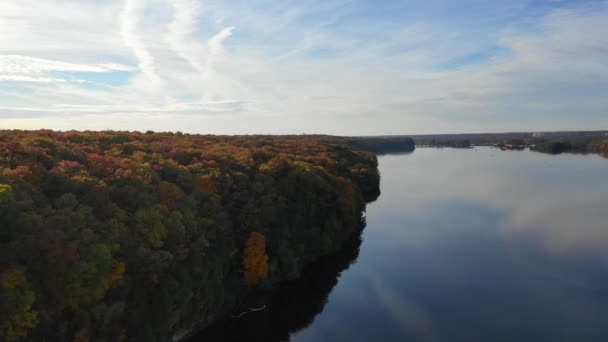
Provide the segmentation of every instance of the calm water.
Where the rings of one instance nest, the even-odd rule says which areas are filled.
[[[367,208],[367,223],[360,245],[355,243],[347,258],[338,263],[330,260],[319,274],[312,272],[303,281],[283,290],[271,311],[242,322],[231,322],[230,330],[241,329],[254,339],[266,340],[317,341],[608,341],[608,160],[597,156],[567,155],[553,156],[530,152],[506,152],[486,147],[467,150],[445,149],[418,149],[414,154],[382,156],[380,162],[382,196]],[[299,303],[292,303],[297,296]]]

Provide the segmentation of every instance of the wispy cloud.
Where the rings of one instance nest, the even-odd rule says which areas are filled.
[[[143,42],[139,37],[136,30],[140,19],[140,13],[145,5],[145,2],[141,0],[126,0],[124,9],[120,17],[121,25],[121,34],[125,44],[132,50],[138,61],[138,66],[148,79],[155,84],[159,84],[161,82],[161,78],[157,75],[154,58],[145,46]]]
[[[74,72],[86,72],[99,73],[117,71],[123,71],[128,72],[136,70],[133,67],[125,65],[113,63],[85,64],[72,63],[60,61],[16,55],[0,55],[0,79],[9,80],[17,80],[47,82],[51,81],[55,78],[48,77],[49,72],[57,71]],[[61,79],[56,79],[60,81],[66,81]]]
[[[224,54],[225,50],[223,46],[223,42],[231,36],[234,29],[233,27],[227,27],[215,35],[208,41],[208,45],[212,54],[219,55]]]
[[[174,11],[173,20],[169,25],[166,39],[170,46],[179,56],[185,60],[200,73],[204,73],[204,50],[198,42],[192,35],[197,31],[198,19],[202,12],[202,7],[199,1],[193,0],[171,0],[170,2]]]
[[[0,55],[0,73],[26,74],[41,73],[51,71],[65,71],[88,72],[130,71],[134,71],[133,67],[125,65],[113,63],[109,63],[91,64],[91,65],[66,62],[25,56],[13,55]]]
[[[8,81],[27,82],[42,83],[65,82],[65,79],[58,78],[54,78],[39,76],[32,76],[9,74],[0,75],[0,81]]]

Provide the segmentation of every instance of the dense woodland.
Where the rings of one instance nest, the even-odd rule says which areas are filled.
[[[413,152],[416,147],[414,140],[409,137],[401,137],[398,136],[394,137],[360,137],[338,138],[339,140],[343,140],[345,145],[358,149],[367,150],[379,154],[394,153],[409,152]]]
[[[229,310],[248,292],[298,277],[305,265],[336,251],[361,228],[365,203],[379,196],[379,177],[375,155],[352,146],[346,139],[308,136],[275,137],[263,136],[237,137],[191,135],[178,133],[80,132],[0,131],[0,340],[91,341],[163,341],[186,332],[195,325],[211,321]]]

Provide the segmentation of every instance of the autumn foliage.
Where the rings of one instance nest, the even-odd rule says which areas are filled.
[[[244,276],[245,283],[250,286],[256,285],[257,284],[268,276],[268,257],[266,254],[266,238],[260,233],[256,232],[252,232],[246,243],[243,256]]]
[[[271,285],[282,280],[298,277],[305,265],[338,249],[343,241],[360,228],[365,202],[378,196],[377,160],[373,154],[352,147],[352,142],[339,137],[313,136],[213,136],[166,133],[106,132],[0,131],[0,341],[167,341],[175,334],[225,312],[252,286],[262,282]],[[263,234],[251,231],[250,227],[264,227]]]
[[[7,205],[12,198],[12,189],[9,185],[5,184],[0,184],[0,207],[3,206]]]

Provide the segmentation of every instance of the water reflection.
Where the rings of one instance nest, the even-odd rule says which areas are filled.
[[[253,321],[215,328],[216,340],[246,340],[240,332],[245,332],[248,340],[335,341],[608,341],[608,198],[608,162],[600,156],[566,155],[553,156],[525,151],[503,151],[487,148],[464,149],[419,149],[411,155],[388,155],[380,158],[382,196],[367,209],[367,225],[357,263],[341,275],[336,286],[336,276],[343,267],[336,264],[320,274],[309,274],[307,279],[287,292],[265,316],[251,317]]]
[[[316,316],[322,311],[327,301],[328,295],[337,283],[341,272],[347,269],[357,258],[361,241],[360,236],[355,236],[335,255],[324,258],[305,269],[300,279],[285,283],[275,291],[267,296],[267,309],[244,316],[238,319],[228,318],[214,325],[188,340],[192,342],[197,341],[288,341],[292,333],[305,328],[311,324]]]
[[[432,215],[435,221],[442,220],[463,226],[458,229],[464,229],[478,221],[484,228],[492,225],[506,236],[540,239],[543,247],[553,252],[566,252],[581,253],[583,249],[588,253],[606,255],[608,244],[608,212],[603,204],[608,198],[608,163],[599,156],[565,154],[557,156],[548,155],[531,152],[502,151],[486,148],[479,148],[472,150],[437,150],[421,149],[406,161],[402,159],[382,158],[383,192],[383,205],[374,207],[373,214],[383,221],[385,216],[396,214],[399,220],[417,217],[426,220]],[[488,215],[496,216],[493,222],[479,222]],[[384,179],[391,176],[398,170],[398,178]],[[448,229],[454,229],[451,225],[439,224]],[[390,189],[384,186],[390,182]],[[435,230],[427,232],[434,235]]]
[[[381,157],[382,196],[368,208],[368,223],[358,263],[343,276],[331,295],[329,303],[313,325],[295,336],[295,341],[608,341],[608,238],[607,234],[608,163],[599,156],[566,155],[552,156],[534,153],[478,148],[473,150],[435,149],[419,149],[409,157]]]

